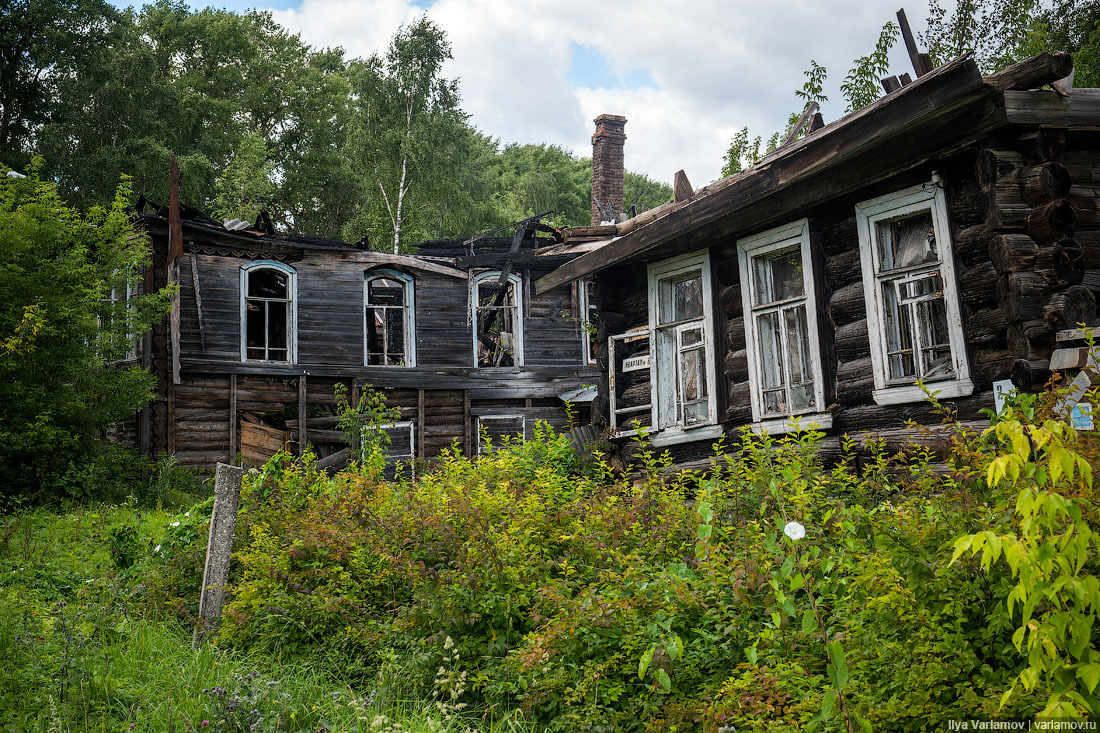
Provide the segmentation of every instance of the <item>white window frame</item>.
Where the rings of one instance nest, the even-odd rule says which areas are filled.
[[[240,356],[242,362],[280,364],[297,364],[297,274],[294,269],[282,263],[268,260],[259,260],[243,264],[240,269],[239,291],[240,323]],[[288,296],[289,300],[287,330],[287,360],[271,361],[273,360],[249,359],[247,355],[247,320],[248,280],[250,272],[262,269],[272,269],[280,271],[288,275]]]
[[[597,366],[596,354],[593,348],[594,334],[588,330],[596,328],[596,322],[589,320],[590,308],[594,307],[592,303],[590,290],[596,282],[590,278],[577,281],[578,324],[579,322],[582,350],[582,366]]]
[[[950,231],[950,224],[942,179],[934,173],[930,182],[864,201],[856,204],[856,215],[874,381],[873,401],[881,405],[915,402],[927,399],[925,391],[918,385],[890,385],[885,324],[884,282],[906,278],[907,274],[928,272],[939,269],[942,282],[948,332],[954,377],[925,383],[929,391],[941,398],[961,397],[972,394],[975,388],[970,373]],[[939,261],[881,275],[875,228],[879,222],[904,216],[923,211],[931,211]],[[915,347],[915,359],[920,359],[919,344]]]
[[[473,279],[470,295],[471,299],[470,308],[472,331],[472,351],[474,367],[487,369],[520,367],[524,365],[524,343],[523,338],[524,304],[523,281],[517,274],[510,274],[508,280],[512,285],[516,303],[515,307],[516,311],[514,342],[514,365],[510,367],[480,367],[478,363],[478,306],[479,302],[478,289],[480,282],[493,279],[499,280],[501,271],[489,271],[476,275]]]
[[[522,429],[521,440],[525,441],[527,436],[526,425],[526,416],[522,414],[501,414],[497,415],[475,415],[476,425],[475,424],[476,437],[476,455],[482,455],[482,423],[488,421],[513,420],[520,419]]]
[[[134,309],[130,302],[140,294],[138,281],[127,279],[125,286],[121,291],[112,287],[108,297],[108,302],[112,307],[119,303],[124,301],[128,320]],[[138,334],[132,331],[128,331],[128,337],[130,344],[128,351],[120,362],[136,361],[139,356],[139,348],[140,338]],[[105,325],[103,317],[100,315],[100,328],[103,329]],[[112,275],[118,275],[116,270]]]
[[[824,429],[832,426],[833,418],[826,410],[824,373],[818,314],[819,301],[811,245],[809,220],[805,218],[737,241],[737,245],[745,327],[753,423],[751,427],[756,432],[774,434],[812,428]],[[800,304],[804,306],[814,385],[814,401],[809,408],[779,416],[767,416],[764,408],[763,383],[760,364],[761,354],[756,315],[765,312],[779,312]],[[757,293],[752,260],[758,257],[798,246],[803,266],[803,296],[785,301],[779,305],[757,306]],[[784,370],[789,369],[789,362],[784,354]],[[789,378],[785,373],[785,381],[789,390]],[[782,345],[785,351],[786,342],[784,338]]]
[[[407,428],[409,433],[409,450],[409,455],[391,456],[387,447],[387,463],[393,463],[404,461],[411,463],[415,460],[417,447],[416,443],[415,422],[410,420],[402,420],[384,424],[378,426],[378,430],[390,430],[403,429]]]
[[[363,291],[363,364],[372,368],[404,368],[416,366],[415,303],[415,279],[411,276],[396,270],[386,269],[377,269],[364,272]],[[404,292],[404,303],[403,310],[405,359],[403,364],[373,365],[369,364],[369,345],[367,317],[367,308],[372,306],[369,302],[369,286],[371,281],[377,279],[389,279],[401,282]],[[373,307],[392,308],[392,306],[377,306]]]
[[[715,330],[714,309],[709,251],[704,249],[689,254],[652,264],[648,267],[648,283],[651,399],[652,445],[661,445],[716,437],[721,431],[718,421],[718,398],[714,359]],[[703,335],[704,365],[708,395],[707,417],[704,422],[686,426],[674,416],[672,422],[662,428],[662,415],[661,388],[671,375],[673,411],[676,411],[676,387],[678,380],[678,353],[674,348],[671,354],[660,348],[659,331],[672,329],[677,339],[683,326],[700,322]],[[700,270],[703,306],[703,315],[701,319],[659,326],[659,282],[692,270]]]

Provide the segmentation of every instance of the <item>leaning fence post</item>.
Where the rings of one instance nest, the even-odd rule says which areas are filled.
[[[243,468],[218,462],[215,477],[215,499],[211,518],[199,607],[199,624],[196,628],[193,639],[193,648],[200,648],[207,633],[213,630],[221,614],[229,572],[230,562],[233,546],[238,505],[242,482]]]

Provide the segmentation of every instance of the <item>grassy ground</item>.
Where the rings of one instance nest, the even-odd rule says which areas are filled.
[[[217,649],[210,645],[194,652],[189,630],[173,619],[161,618],[143,602],[140,578],[117,572],[109,551],[112,527],[136,526],[138,546],[149,552],[162,534],[170,513],[124,507],[71,508],[68,512],[35,511],[0,519],[0,660],[0,731],[161,731],[266,730],[407,732],[466,730],[470,721],[442,721],[428,703],[406,703],[375,689],[354,688],[330,670]],[[472,729],[483,731],[513,730],[478,720]]]

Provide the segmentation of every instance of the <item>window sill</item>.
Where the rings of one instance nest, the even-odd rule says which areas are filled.
[[[659,447],[716,438],[720,437],[724,432],[721,425],[706,425],[687,429],[677,428],[670,428],[651,435],[649,442],[654,447]]]
[[[831,428],[833,424],[833,416],[829,413],[808,413],[794,416],[761,420],[752,424],[751,428],[755,433],[771,435],[816,430],[823,430]]]
[[[873,395],[874,401],[880,405],[888,405],[926,401],[928,397],[924,389],[916,385],[875,389]],[[940,399],[969,396],[974,392],[975,386],[971,379],[962,379],[953,381],[929,383],[923,386],[936,398]]]

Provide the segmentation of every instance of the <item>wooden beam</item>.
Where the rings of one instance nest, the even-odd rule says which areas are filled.
[[[1044,52],[985,77],[986,83],[1000,90],[1024,90],[1035,89],[1062,79],[1069,75],[1073,69],[1073,61],[1071,56],[1064,52]]]
[[[694,194],[694,190],[684,170],[682,169],[675,173],[674,178],[674,201],[685,201],[691,198]]]
[[[789,132],[780,145],[780,147],[786,145],[795,140],[806,126],[818,109],[818,102],[812,101],[806,107]]]
[[[622,261],[639,257],[675,237],[683,240],[684,246],[705,246],[692,238],[694,233],[736,212],[740,213],[769,198],[764,214],[776,218],[863,187],[880,178],[919,164],[944,151],[968,144],[1005,121],[994,103],[997,92],[984,84],[976,65],[969,56],[964,56],[929,73],[898,92],[888,95],[804,138],[771,153],[753,167],[696,191],[694,199],[592,252],[580,256],[537,281],[537,292],[544,293]],[[808,183],[776,205],[774,197],[803,181]],[[841,168],[843,175],[825,175]],[[747,217],[761,224],[760,217]],[[852,168],[855,160],[862,170]]]
[[[823,118],[820,112],[816,112],[814,115],[809,127],[809,132],[813,132],[824,127],[825,125]]]
[[[418,392],[416,432],[417,442],[416,454],[422,460],[426,459],[425,450],[425,389],[419,389]]]
[[[904,8],[897,10],[897,17],[905,45],[916,75],[918,78],[925,75],[933,70],[929,57],[925,54],[920,53],[906,16]]]
[[[298,456],[304,455],[308,441],[306,437],[308,429],[307,424],[307,378],[304,374],[298,377]]]
[[[466,456],[472,455],[473,447],[471,441],[471,424],[472,426],[470,393],[468,389],[463,391],[463,419],[464,423],[463,444],[463,451]]]
[[[912,77],[906,72],[899,75],[898,78],[900,83],[903,87],[909,85],[913,81]]]
[[[903,87],[897,76],[890,76],[880,80],[881,85],[885,93],[889,94]]]

